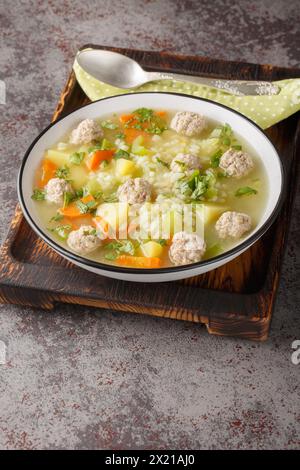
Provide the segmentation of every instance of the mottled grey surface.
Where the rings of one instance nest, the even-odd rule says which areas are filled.
[[[299,448],[299,366],[291,363],[291,342],[299,337],[299,280],[300,198],[298,194],[270,338],[265,344],[254,344],[246,341],[208,336],[205,329],[196,325],[148,317],[102,311],[89,308],[59,305],[52,313],[4,305],[0,309],[0,337],[7,345],[7,365],[0,365],[0,447],[5,449],[54,448],[88,449],[97,448],[191,448]],[[70,70],[73,57],[78,47],[88,42],[206,55],[220,58],[272,63],[285,66],[299,66],[299,9],[296,1],[276,0],[232,2],[228,0],[184,1],[23,1],[15,2],[0,0],[0,76],[7,84],[7,105],[0,105],[0,149],[1,161],[0,184],[0,235],[3,240],[16,203],[16,171],[28,144],[48,122]]]

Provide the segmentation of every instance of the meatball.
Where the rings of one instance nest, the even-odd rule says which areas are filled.
[[[142,178],[135,178],[133,179],[129,179],[119,187],[117,192],[118,198],[120,202],[126,202],[130,204],[140,204],[146,201],[149,201],[151,197],[151,186],[148,181]]]
[[[200,236],[195,233],[188,233],[183,231],[181,232],[177,232],[173,237],[172,243],[169,250],[169,257],[172,263],[176,265],[183,265],[197,262],[201,260],[204,254],[206,249],[206,245],[204,240]]]
[[[72,132],[70,138],[70,143],[78,145],[79,144],[87,144],[94,140],[101,139],[103,136],[103,132],[100,126],[96,121],[89,119],[84,119]]]
[[[98,248],[101,244],[101,239],[96,235],[96,230],[93,226],[87,225],[85,226],[81,226],[78,230],[74,230],[70,232],[69,237],[68,235],[67,243],[72,250],[80,254],[84,255],[89,253],[93,251]]]
[[[190,112],[177,112],[171,121],[170,128],[174,130],[178,133],[188,136],[194,136],[200,134],[206,126],[205,118],[201,115],[196,113]]]
[[[232,149],[229,149],[221,156],[219,166],[229,176],[239,178],[246,175],[253,169],[254,163],[252,159],[248,154],[241,151],[236,150]]]
[[[171,165],[170,167],[173,172],[183,172],[191,170],[195,170],[201,168],[201,165],[198,157],[194,155],[190,154],[184,154],[180,153],[172,160]]]
[[[73,193],[73,191],[72,187],[69,182],[61,178],[53,178],[48,181],[48,182],[45,187],[45,197],[49,202],[57,204],[61,204],[63,203],[64,193],[67,192]]]
[[[250,216],[246,214],[232,211],[228,211],[223,213],[217,221],[215,227],[219,237],[222,239],[229,238],[239,239],[247,232],[251,229],[252,222]]]

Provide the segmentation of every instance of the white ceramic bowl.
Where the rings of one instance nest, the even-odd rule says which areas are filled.
[[[277,152],[268,138],[260,128],[251,121],[235,111],[211,101],[180,94],[152,92],[148,93],[127,94],[104,99],[89,104],[60,119],[46,128],[34,141],[25,154],[20,170],[18,180],[18,196],[25,218],[36,233],[59,254],[75,264],[83,268],[98,274],[118,279],[142,282],[156,282],[176,280],[201,274],[214,269],[226,263],[241,254],[263,235],[277,216],[283,196],[283,188],[284,178],[282,165]],[[239,244],[227,252],[208,260],[188,265],[154,269],[139,269],[119,267],[93,261],[75,254],[56,242],[41,224],[35,205],[31,198],[35,170],[46,149],[61,139],[69,130],[73,128],[82,120],[88,118],[92,119],[114,113],[119,113],[140,107],[159,108],[176,111],[181,110],[201,113],[208,118],[223,123],[228,123],[237,135],[249,143],[261,159],[267,175],[269,187],[269,194],[264,212],[259,223],[251,233]]]

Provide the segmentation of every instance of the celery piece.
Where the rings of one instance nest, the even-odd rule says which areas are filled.
[[[131,150],[133,154],[139,155],[141,156],[146,155],[149,153],[147,149],[143,146],[144,142],[144,140],[143,136],[139,136],[133,141]]]

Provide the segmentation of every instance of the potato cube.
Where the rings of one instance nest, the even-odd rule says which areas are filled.
[[[122,176],[131,175],[135,172],[137,168],[134,162],[130,160],[121,158],[116,161],[116,175],[118,176]]]
[[[149,257],[161,257],[163,253],[163,247],[157,242],[153,241],[149,241],[141,245],[142,253],[143,251],[144,256]]]

